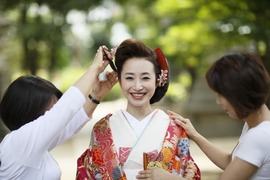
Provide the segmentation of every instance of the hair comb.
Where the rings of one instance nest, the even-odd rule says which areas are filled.
[[[158,62],[162,70],[166,70],[169,71],[168,61],[167,60],[165,56],[161,50],[160,48],[157,48],[153,51],[156,53]]]
[[[102,46],[103,54],[105,57],[107,61],[108,59],[110,67],[116,72],[117,72],[117,69],[114,64],[113,60],[108,57],[106,53],[104,48]]]

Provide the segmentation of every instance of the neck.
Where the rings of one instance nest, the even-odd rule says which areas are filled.
[[[146,107],[136,107],[128,105],[126,111],[136,118],[138,121],[139,119],[139,121],[143,119],[152,112],[152,109],[150,105]]]
[[[251,128],[255,127],[261,123],[261,122],[266,121],[270,119],[270,114],[269,110],[265,104],[263,105],[256,111],[248,116],[245,120],[247,123],[249,127],[250,128]]]

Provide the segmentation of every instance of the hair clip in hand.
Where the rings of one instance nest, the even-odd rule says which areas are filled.
[[[107,53],[106,53],[104,48],[102,47],[104,58],[105,56],[105,59],[109,61],[109,64],[112,69],[116,72],[117,72],[117,69],[114,64],[112,60],[113,59],[110,59],[107,55]]]

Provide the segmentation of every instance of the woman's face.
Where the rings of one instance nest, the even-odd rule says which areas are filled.
[[[150,62],[147,60],[143,58],[131,58],[126,61],[123,66],[121,74],[120,86],[124,95],[128,101],[128,104],[136,107],[150,105],[150,100],[153,95],[154,95],[156,87],[156,76],[154,70],[154,65]]]
[[[219,94],[217,94],[216,101],[216,103],[222,107],[223,111],[227,113],[229,116],[230,117],[234,119],[237,119],[238,118],[233,107],[229,101],[223,96]]]

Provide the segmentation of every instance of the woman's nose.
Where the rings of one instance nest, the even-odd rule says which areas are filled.
[[[137,82],[136,80],[134,87],[136,91],[139,91],[143,89],[142,83],[138,80]]]

